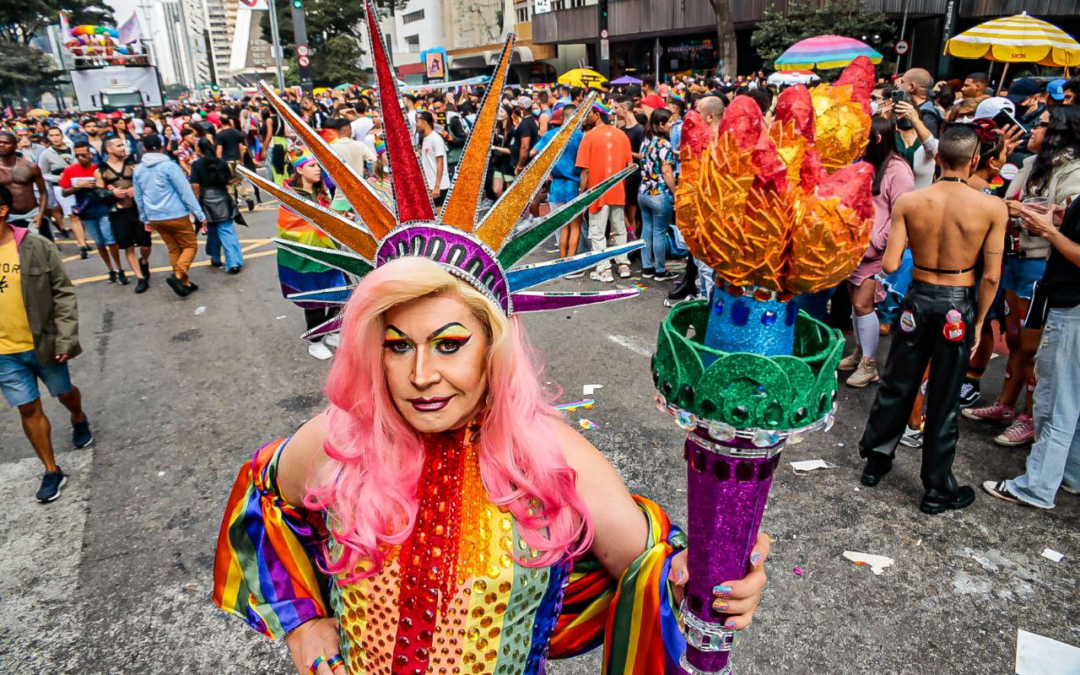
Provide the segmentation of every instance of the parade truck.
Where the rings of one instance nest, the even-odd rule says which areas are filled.
[[[105,112],[122,111],[129,112],[138,107],[159,107],[163,105],[163,95],[157,69],[153,66],[120,65],[91,68],[78,68],[70,71],[72,82],[81,111],[100,111]]]

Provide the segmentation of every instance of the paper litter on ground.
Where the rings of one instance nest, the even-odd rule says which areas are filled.
[[[818,469],[829,469],[836,468],[836,466],[822,459],[815,459],[811,460],[803,460],[791,462],[790,465],[793,471],[797,475],[804,475]]]
[[[600,384],[587,384],[583,386],[583,396],[588,397],[592,396],[596,390],[603,388],[604,385]]]
[[[1067,675],[1080,673],[1080,648],[1073,646],[1039,635],[1018,628],[1015,670],[1015,675]]]
[[[206,312],[206,306],[200,306],[198,307],[197,307],[194,313],[196,315],[200,315]]]
[[[597,425],[588,419],[583,418],[579,420],[579,426],[584,430],[591,430],[597,428]]]
[[[1049,548],[1045,548],[1041,555],[1046,558],[1056,563],[1060,562],[1065,558],[1064,554]]]
[[[858,565],[865,565],[870,567],[875,575],[881,575],[886,567],[894,566],[895,560],[890,557],[872,554],[850,551],[844,551],[843,556]]]

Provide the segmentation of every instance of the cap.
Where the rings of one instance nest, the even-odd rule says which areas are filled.
[[[1008,91],[1007,98],[1015,104],[1020,104],[1029,97],[1042,93],[1043,87],[1039,81],[1033,78],[1020,78],[1013,82]]]
[[[531,97],[523,95],[515,100],[515,105],[520,108],[531,108],[533,102]]]
[[[641,100],[641,105],[654,109],[658,109],[666,106],[662,98],[656,94],[650,94]]]
[[[978,104],[973,119],[992,119],[1003,110],[1007,110],[1011,114],[1015,114],[1015,106],[1012,101],[1004,97],[992,97],[984,100]]]
[[[1067,80],[1060,78],[1047,83],[1047,92],[1052,100],[1057,101],[1064,101],[1064,85],[1066,84]]]

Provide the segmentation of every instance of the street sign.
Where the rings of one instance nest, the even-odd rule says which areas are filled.
[[[600,31],[600,38],[603,39],[607,39],[609,36],[609,31],[605,28]]]
[[[305,45],[298,45],[297,48],[297,54],[300,56],[305,57],[309,56],[309,48]]]
[[[896,43],[895,47],[895,51],[898,55],[902,56],[908,52],[910,48],[910,44],[905,40],[901,40]]]
[[[600,44],[600,58],[603,62],[610,59],[610,48],[608,39],[601,39]]]
[[[299,56],[298,59],[298,65],[302,67],[306,67],[310,66],[310,59],[305,56]]]

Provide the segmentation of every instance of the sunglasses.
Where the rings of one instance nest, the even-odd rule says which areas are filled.
[[[1032,126],[1032,130],[1043,128],[1049,128],[1049,121],[1038,121]]]

